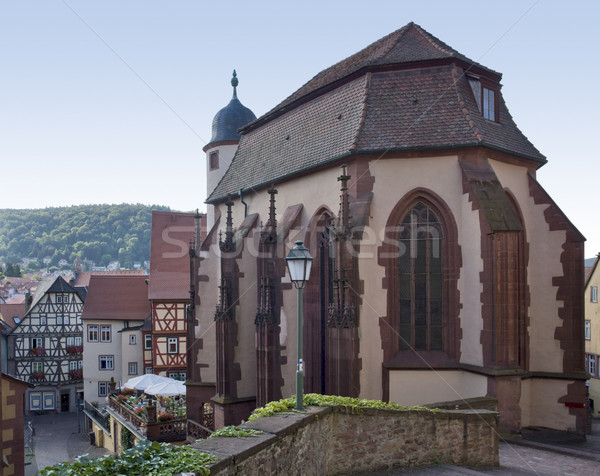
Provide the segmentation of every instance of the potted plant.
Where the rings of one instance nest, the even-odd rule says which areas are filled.
[[[31,349],[31,354],[35,356],[41,356],[45,355],[45,348],[41,347],[36,347]]]

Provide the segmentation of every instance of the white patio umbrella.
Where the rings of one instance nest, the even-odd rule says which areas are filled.
[[[132,378],[126,382],[123,386],[123,388],[129,388],[142,391],[146,390],[146,388],[154,384],[174,381],[174,379],[153,374],[145,374],[140,376]]]
[[[164,382],[155,384],[150,386],[145,389],[146,394],[162,396],[169,396],[186,395],[186,387],[183,382],[172,379],[172,382]]]

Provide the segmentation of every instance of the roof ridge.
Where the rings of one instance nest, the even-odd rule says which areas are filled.
[[[422,36],[434,47],[440,51],[449,55],[456,58],[456,50],[444,43],[419,25],[412,22],[408,25],[410,25],[417,29]],[[449,50],[441,46],[443,45],[449,48]]]
[[[462,93],[461,93],[457,83],[465,74],[459,74],[455,64],[453,63],[451,73],[454,87],[459,103],[459,108],[467,122],[470,128],[473,132],[478,142],[483,142],[483,137],[481,133],[475,123],[471,117],[469,110],[465,104],[465,100]]]
[[[360,135],[365,123],[367,110],[367,100],[370,89],[372,73],[368,72],[365,76],[364,87],[364,91],[362,103],[362,112],[355,135],[350,148],[351,151],[355,151],[357,148]]]

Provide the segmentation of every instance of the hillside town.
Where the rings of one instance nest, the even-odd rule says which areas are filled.
[[[583,237],[538,181],[537,170],[549,162],[516,126],[500,89],[501,73],[470,59],[415,23],[410,23],[322,71],[260,118],[240,102],[244,76],[233,70],[230,102],[214,115],[211,140],[205,145],[208,213],[153,211],[149,260],[121,270],[118,262],[84,271],[79,263],[65,263],[62,271],[5,277],[0,283],[2,379],[2,431],[5,474],[25,474],[25,461],[36,452],[27,446],[27,423],[41,416],[81,415],[79,432],[101,453],[118,455],[144,440],[175,443],[219,456],[210,474],[225,474],[248,458],[266,474],[301,474],[265,470],[283,465],[269,445],[295,431],[306,446],[312,427],[332,416],[302,399],[315,395],[402,404],[416,417],[434,408],[440,411],[434,424],[440,450],[416,460],[401,459],[415,449],[393,430],[387,436],[403,454],[360,463],[365,447],[356,448],[354,472],[383,471],[419,463],[498,467],[499,435],[522,439],[537,429],[582,441],[594,441],[592,422],[600,413],[600,323],[598,258],[586,267]],[[239,426],[268,431],[252,418],[256,409],[295,395],[296,424],[272,435],[236,459],[215,447],[210,436],[220,429]],[[465,454],[445,454],[443,427],[458,418]],[[314,460],[314,474],[346,474],[343,460]],[[358,428],[346,434],[348,451],[370,436]]]

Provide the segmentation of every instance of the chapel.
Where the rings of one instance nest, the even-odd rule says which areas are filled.
[[[313,258],[310,278],[304,287],[302,336],[304,391],[390,401],[408,405],[455,402],[462,405],[480,397],[495,397],[502,429],[516,431],[528,425],[583,432],[585,392],[583,333],[584,239],[535,177],[547,160],[517,127],[502,97],[501,74],[465,56],[412,22],[321,72],[258,119],[237,97],[238,79],[234,71],[232,101],[214,117],[212,139],[205,148],[208,180],[208,236],[191,249],[192,301],[188,330],[188,418],[203,425],[208,407],[213,410],[215,427],[241,423],[254,408],[295,393],[297,362],[297,293],[286,271],[285,257],[296,241],[301,239]]]

